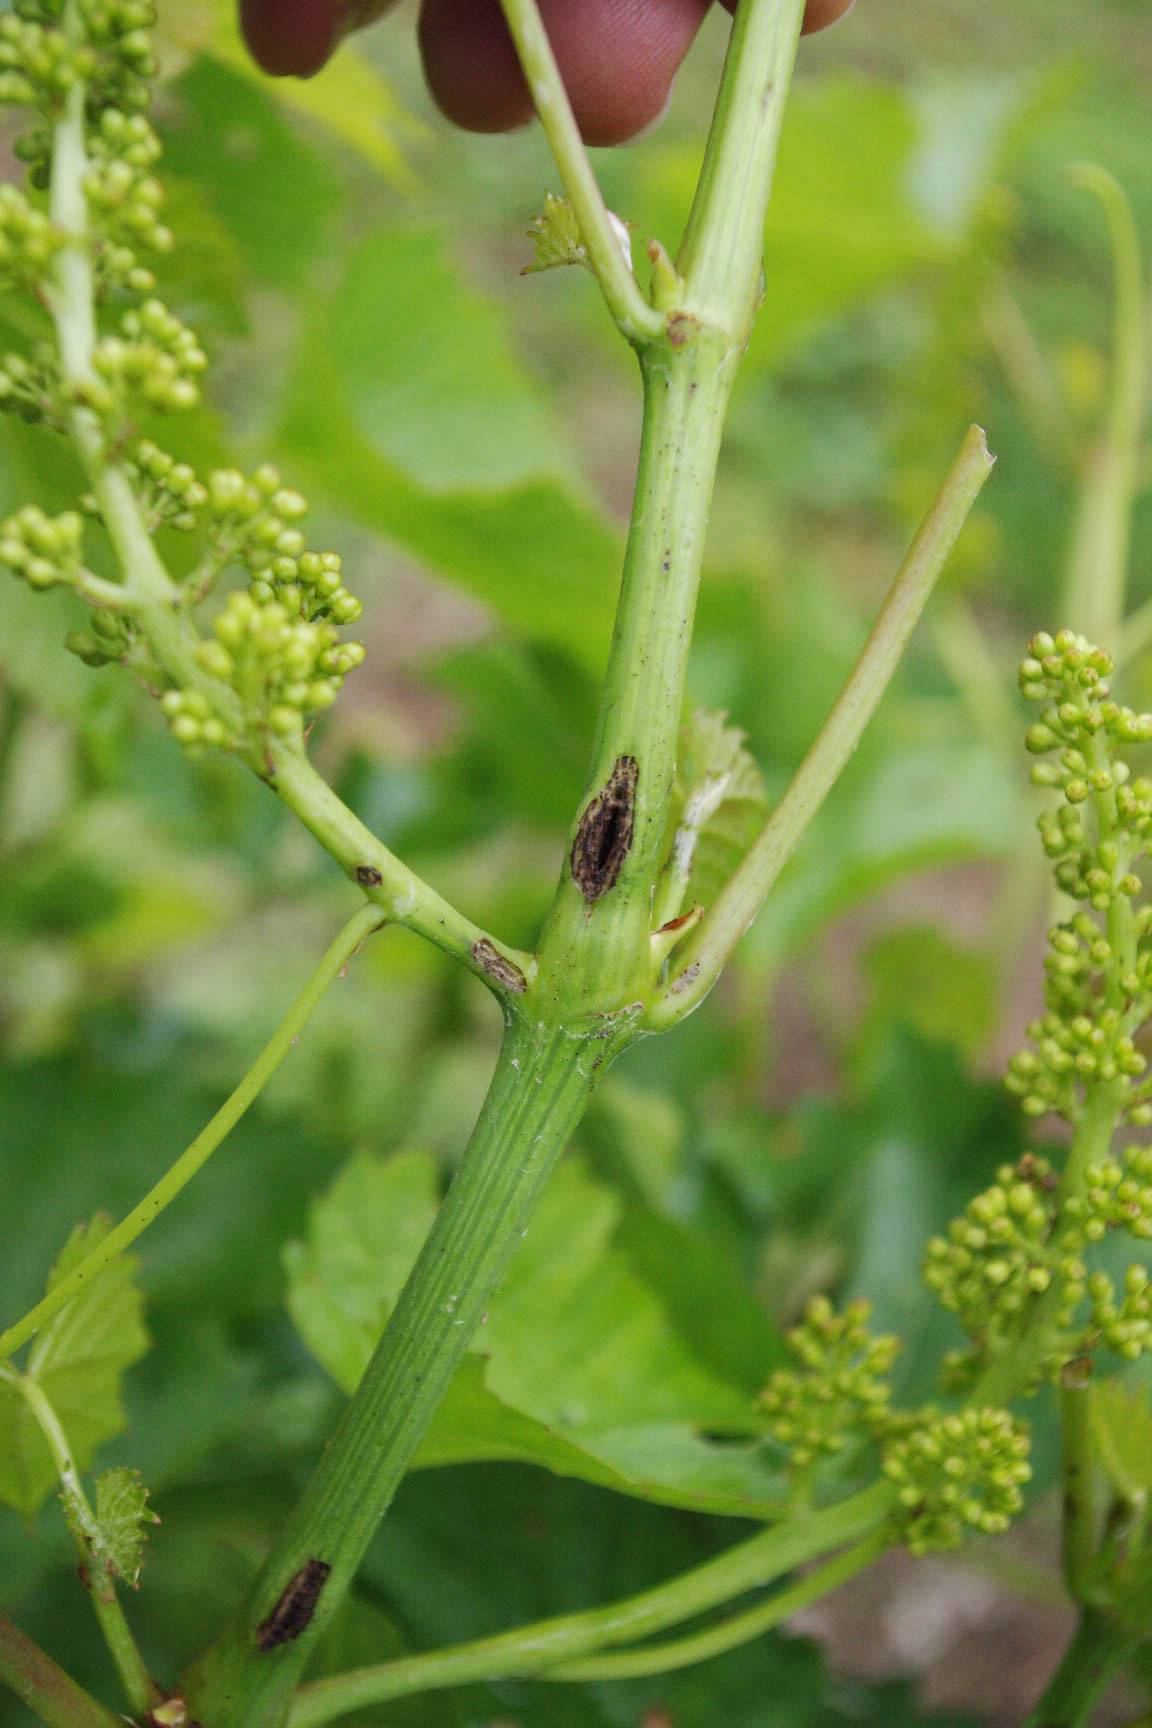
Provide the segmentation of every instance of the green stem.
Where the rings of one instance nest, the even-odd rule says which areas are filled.
[[[1098,642],[1112,641],[1125,614],[1130,549],[1132,504],[1139,488],[1142,437],[1147,409],[1148,350],[1140,244],[1129,202],[1113,177],[1095,164],[1080,164],[1073,171],[1074,183],[1093,194],[1102,207],[1109,227],[1115,276],[1115,294],[1111,392],[1107,420],[1098,439],[1086,455],[1065,584],[1066,613],[1073,626]]]
[[[663,319],[644,299],[621,241],[605,205],[578,127],[535,0],[500,0],[504,15],[516,47],[532,99],[575,214],[589,259],[610,310],[624,337],[638,346],[662,333]]]
[[[711,988],[854,751],[891,678],[941,569],[993,465],[981,429],[972,427],[936,501],[920,529],[858,661],[826,723],[748,854],[675,958],[677,974],[665,997],[650,1012],[649,1023],[658,1029],[673,1024],[695,1008]]]
[[[619,1050],[636,1037],[636,1016],[576,1026],[541,1026],[524,1017],[511,1018],[488,1098],[465,1156],[360,1385],[310,1482],[259,1575],[241,1619],[204,1658],[190,1684],[193,1715],[217,1728],[267,1728],[282,1721],[311,1650],[331,1619],[478,1326],[554,1166],[599,1079]],[[297,1579],[309,1575],[323,1581],[306,1623],[289,1637],[261,1650],[261,1629],[273,1626]]]
[[[23,1397],[36,1421],[47,1444],[60,1479],[64,1504],[77,1551],[80,1573],[132,1712],[141,1717],[160,1701],[161,1694],[152,1681],[132,1635],[110,1575],[103,1566],[92,1566],[90,1550],[81,1532],[96,1525],[94,1516],[71,1458],[71,1448],[51,1402],[35,1379],[0,1370],[0,1377]]]
[[[542,1675],[546,1680],[592,1682],[638,1677],[670,1671],[716,1657],[772,1630],[796,1613],[829,1594],[874,1564],[891,1545],[887,1536],[880,1531],[771,1597],[769,1601],[689,1636],[663,1644],[561,1664]]]
[[[1083,1614],[1075,1634],[1058,1668],[1037,1705],[1028,1715],[1021,1728],[1086,1728],[1098,1703],[1102,1700],[1112,1681],[1143,1640],[1142,1636],[1101,1610],[1088,1609]]]
[[[840,1545],[872,1538],[891,1510],[891,1489],[881,1485],[799,1521],[765,1530],[717,1557],[657,1587],[624,1600],[579,1613],[552,1618],[471,1643],[367,1668],[314,1683],[301,1689],[290,1713],[288,1728],[317,1728],[341,1715],[414,1693],[491,1679],[545,1673],[548,1678],[561,1678],[560,1665],[609,1647],[637,1640],[688,1620],[752,1590],[758,1589]]]
[[[583,806],[570,836],[569,858],[541,944],[540,963],[556,982],[558,1010],[595,1001],[607,1008],[650,995],[652,896],[674,774],[688,655],[724,416],[759,298],[763,231],[779,135],[803,8],[802,0],[743,0],[736,19],[702,174],[683,250],[680,303],[668,312],[664,336],[643,349],[644,420],[634,504],[618,611]],[[582,881],[577,858],[590,815],[628,763],[635,775],[624,856],[608,887]]]
[[[521,996],[535,969],[532,957],[496,941],[447,902],[381,843],[329,786],[300,749],[282,745],[269,746],[266,777],[271,787],[344,871],[389,920],[409,928],[463,964],[504,1001]]]
[[[741,351],[746,343],[762,292],[763,233],[784,110],[804,11],[803,0],[742,0],[737,9],[716,108],[694,201],[676,265],[687,286],[682,311],[704,324],[728,330]]]
[[[644,419],[635,502],[616,621],[584,804],[570,835],[568,861],[540,947],[540,969],[556,989],[558,1013],[585,1002],[610,1007],[646,995],[649,986],[652,889],[674,775],[687,660],[724,413],[734,377],[734,355],[727,334],[694,330],[682,348],[654,345],[643,353]],[[577,881],[576,852],[590,805],[622,761],[635,764],[636,776],[630,846],[613,886],[595,898]]]
[[[123,1719],[96,1701],[44,1652],[22,1634],[4,1617],[0,1615],[0,1679],[47,1728],[125,1728]]]
[[[21,1347],[144,1232],[187,1185],[250,1107],[308,1022],[318,1003],[368,936],[382,924],[381,913],[374,907],[361,907],[330,946],[296,1002],[258,1058],[218,1112],[161,1179],[91,1253],[37,1305],[0,1336],[0,1361]]]
[[[1098,1520],[1096,1512],[1091,1417],[1091,1382],[1081,1385],[1068,1385],[1061,1389],[1061,1429],[1063,1484],[1062,1554],[1064,1575],[1069,1593],[1078,1604],[1089,1604],[1097,1592],[1097,1558]]]

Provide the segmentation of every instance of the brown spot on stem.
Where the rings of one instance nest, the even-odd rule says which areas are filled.
[[[606,895],[617,882],[631,847],[633,837],[635,801],[639,770],[635,757],[623,756],[617,759],[606,785],[589,804],[580,821],[570,855],[570,867],[572,878],[586,901],[594,902]]]
[[[361,864],[355,868],[355,881],[364,888],[372,888],[381,886],[383,879],[381,871],[373,865],[367,864]]]
[[[527,981],[520,968],[500,953],[487,937],[477,940],[470,948],[472,957],[484,972],[504,987],[516,993],[523,994],[527,989]]]
[[[670,986],[668,993],[672,995],[683,991],[689,987],[700,974],[700,963],[693,962],[676,979]]]
[[[256,1630],[255,1637],[258,1648],[263,1652],[268,1652],[299,1637],[312,1620],[318,1600],[331,1571],[330,1563],[311,1558],[286,1586],[272,1612]]]

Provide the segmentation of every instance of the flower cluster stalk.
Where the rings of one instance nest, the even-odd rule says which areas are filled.
[[[621,1601],[569,1615],[555,1617],[474,1642],[351,1672],[302,1687],[292,1708],[287,1728],[318,1728],[337,1717],[407,1695],[448,1686],[511,1677],[571,1678],[570,1665],[601,1652],[616,1651],[621,1661],[650,1659],[652,1649],[620,1650],[752,1591],[761,1589],[800,1566],[844,1545],[836,1574],[824,1568],[811,1576],[824,1579],[819,1596],[847,1577],[848,1555],[855,1557],[852,1568],[869,1563],[885,1540],[880,1530],[891,1511],[891,1490],[882,1484],[807,1517],[762,1531],[717,1557],[660,1585]],[[769,1617],[750,1632],[726,1622],[722,1626],[737,1642],[787,1618],[802,1605],[794,1593],[798,1585],[777,1593],[749,1613]],[[719,1628],[697,1636],[716,1636]]]

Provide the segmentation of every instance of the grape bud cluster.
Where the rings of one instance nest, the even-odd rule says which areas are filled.
[[[1007,1083],[1028,1115],[1057,1112],[1074,1125],[1089,1090],[1102,1084],[1114,1090],[1117,1116],[1138,1125],[1152,1123],[1152,1078],[1134,1035],[1152,1012],[1152,905],[1137,903],[1143,887],[1137,868],[1152,835],[1152,778],[1133,775],[1124,751],[1152,740],[1152,714],[1137,714],[1113,700],[1110,690],[1111,657],[1069,631],[1034,636],[1019,672],[1023,695],[1044,705],[1041,718],[1028,729],[1026,744],[1040,759],[1031,770],[1034,784],[1060,793],[1060,805],[1040,815],[1038,827],[1059,888],[1080,907],[1050,930],[1045,969],[1046,1013],[1028,1027],[1030,1045],[1011,1060]]]
[[[1002,1533],[1023,1506],[1022,1485],[1031,1478],[1028,1432],[1002,1409],[972,1409],[928,1419],[887,1446],[882,1471],[896,1490],[898,1524],[904,1544],[914,1555],[960,1547],[970,1532],[993,1535]]]
[[[887,1378],[900,1347],[896,1337],[872,1337],[867,1326],[872,1307],[864,1300],[853,1301],[838,1315],[826,1297],[818,1296],[809,1301],[803,1322],[787,1334],[787,1347],[799,1366],[774,1371],[759,1399],[771,1437],[788,1451],[792,1470],[802,1473],[820,1460],[843,1452],[848,1445],[874,1436],[888,1417],[891,1393]]]

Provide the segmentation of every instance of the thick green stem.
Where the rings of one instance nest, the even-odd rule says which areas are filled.
[[[764,215],[768,205],[787,91],[790,84],[804,8],[803,0],[742,0],[738,6],[702,170],[676,266],[686,283],[683,311],[705,324],[728,329],[742,350],[761,296]]]
[[[870,1539],[890,1514],[892,1491],[885,1485],[870,1489],[839,1505],[761,1532],[716,1558],[657,1587],[616,1603],[542,1621],[475,1642],[356,1671],[306,1686],[296,1698],[288,1728],[316,1728],[341,1715],[413,1693],[487,1680],[547,1672],[547,1678],[561,1678],[559,1665],[613,1646],[629,1643],[681,1623],[760,1587],[841,1545]]]
[[[1083,1614],[1076,1632],[1056,1672],[1038,1703],[1025,1720],[1021,1728],[1086,1728],[1098,1703],[1102,1700],[1112,1681],[1143,1640],[1141,1635],[1103,1611],[1090,1609]]]
[[[739,355],[725,334],[692,329],[682,347],[652,346],[641,356],[645,410],[635,502],[617,617],[584,804],[573,827],[565,870],[540,948],[541,971],[557,994],[558,1012],[585,1005],[607,1008],[643,997],[649,987],[652,890],[674,773],[685,674],[723,418]],[[621,857],[613,857],[601,834],[586,842],[597,800],[620,778],[621,764],[631,764],[632,784],[623,788],[626,807],[618,827]]]
[[[305,988],[264,1049],[223,1106],[148,1194],[60,1284],[0,1337],[0,1361],[30,1339],[153,1223],[202,1167],[250,1107],[306,1025],[319,1002],[365,940],[383,922],[381,913],[372,906],[360,909],[333,941]]]
[[[652,1011],[649,1023],[658,1028],[672,1024],[695,1008],[711,988],[854,751],[887,686],[946,559],[993,465],[981,429],[972,427],[936,501],[920,529],[858,661],[824,727],[744,860],[675,958],[676,977],[662,1001]]]
[[[533,1208],[597,1081],[618,1051],[636,1036],[635,1016],[575,1026],[541,1027],[523,1016],[510,1019],[496,1074],[472,1140],[373,1358],[301,1501],[286,1524],[251,1592],[242,1617],[200,1664],[189,1689],[192,1714],[213,1728],[270,1728],[283,1720],[309,1654],[343,1598],[357,1566],[481,1320],[494,1290],[528,1224]]]
[[[49,1728],[124,1728],[124,1719],[97,1702],[44,1652],[22,1634],[7,1620],[0,1615],[0,1680]]]

